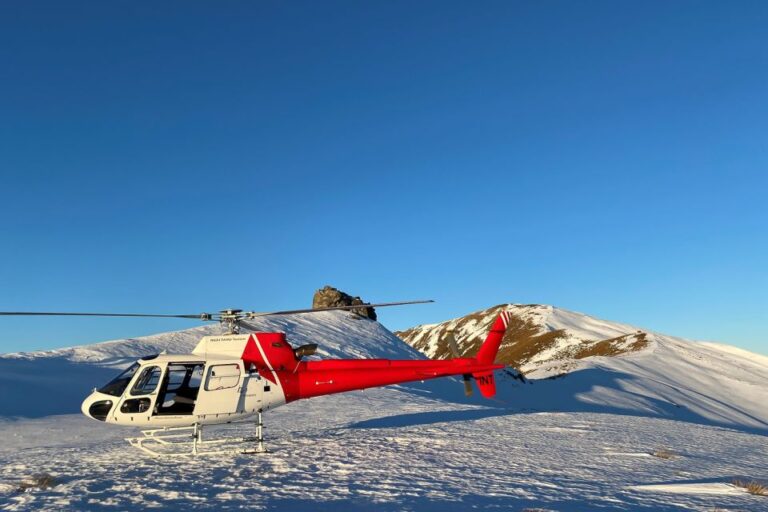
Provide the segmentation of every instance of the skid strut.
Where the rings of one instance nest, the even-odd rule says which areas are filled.
[[[256,448],[257,452],[262,453],[267,451],[264,445],[263,430],[264,427],[263,424],[262,412],[259,410],[257,418],[257,429]]]
[[[263,412],[259,411],[257,416],[256,431],[256,438],[246,438],[245,441],[250,441],[255,443],[255,447],[247,448],[240,453],[250,454],[257,453],[265,453],[269,450],[265,449],[263,431],[264,427],[263,422],[262,413]]]
[[[228,437],[219,439],[203,440],[203,426],[196,422],[193,426],[177,427],[168,427],[142,431],[140,437],[126,438],[130,445],[150,455],[161,457],[234,454],[245,454],[266,453],[263,432],[264,428],[262,412],[258,412],[255,437]]]

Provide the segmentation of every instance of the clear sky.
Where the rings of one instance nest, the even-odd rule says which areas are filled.
[[[555,2],[400,2],[42,2],[18,0],[0,4],[0,310],[40,310],[193,313],[231,307],[259,310],[307,307],[315,289],[329,283],[371,301],[432,298],[437,304],[380,311],[380,319],[392,329],[442,320],[502,302],[546,303],[679,336],[725,342],[768,354],[768,2]],[[194,321],[0,318],[0,352],[49,348],[184,328]]]

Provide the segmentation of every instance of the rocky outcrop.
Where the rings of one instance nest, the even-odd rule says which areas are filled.
[[[366,303],[359,297],[354,297],[331,286],[325,286],[314,293],[312,307],[314,309],[330,307],[361,305]],[[373,307],[366,308],[358,308],[351,310],[351,312],[362,317],[376,320],[377,316]]]

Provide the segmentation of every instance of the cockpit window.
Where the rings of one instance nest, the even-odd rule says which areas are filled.
[[[97,391],[117,397],[121,396],[130,382],[140,365],[138,363],[134,363],[114,379]]]
[[[148,367],[145,367],[134,384],[131,390],[131,395],[144,395],[152,393],[156,389],[160,379],[161,374],[161,370],[159,366],[152,366]]]

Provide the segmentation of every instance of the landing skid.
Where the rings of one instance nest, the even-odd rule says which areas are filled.
[[[262,413],[258,413],[256,437],[232,437],[210,440],[203,440],[203,426],[198,424],[187,427],[170,427],[142,431],[142,437],[126,438],[130,445],[154,457],[179,457],[205,455],[227,455],[267,453],[264,443]]]

